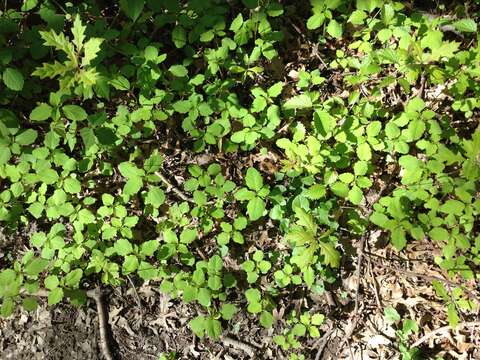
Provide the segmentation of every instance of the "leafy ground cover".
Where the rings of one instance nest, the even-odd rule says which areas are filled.
[[[28,337],[43,319],[51,330],[55,318],[78,319],[71,334],[73,348],[83,346],[83,357],[100,358],[105,339],[91,342],[97,320],[88,309],[93,289],[100,289],[111,310],[107,314],[113,335],[107,345],[115,356],[165,359],[222,356],[295,359],[358,358],[447,359],[463,353],[473,359],[478,354],[480,237],[480,51],[478,43],[479,1],[462,3],[320,0],[297,2],[266,0],[121,0],[117,2],[24,0],[21,5],[6,0],[0,15],[0,223],[1,227],[0,284],[2,346],[5,353],[28,357],[39,351],[55,359],[73,355],[50,331],[18,350],[6,339],[19,331]]]

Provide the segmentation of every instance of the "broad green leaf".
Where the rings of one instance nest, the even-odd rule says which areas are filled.
[[[360,10],[354,10],[350,15],[348,21],[354,25],[362,25],[367,17],[367,15],[364,11]]]
[[[361,144],[357,147],[357,155],[359,159],[363,161],[367,161],[371,160],[372,156],[370,145],[366,142]]]
[[[140,245],[140,253],[145,256],[152,256],[159,246],[159,240],[151,240],[145,242]]]
[[[81,183],[76,178],[70,177],[64,180],[64,190],[69,193],[74,194],[76,194],[80,192],[81,190]]]
[[[26,274],[32,276],[36,276],[45,270],[48,264],[48,260],[36,257],[35,257],[26,265],[24,270]]]
[[[30,129],[26,129],[28,130],[23,131],[16,136],[15,138],[15,142],[20,145],[24,146],[33,144],[37,138],[38,134],[36,130]]]
[[[84,55],[82,59],[82,66],[86,66],[90,65],[92,60],[94,60],[97,56],[97,55],[100,50],[100,46],[103,42],[104,40],[100,38],[90,38],[84,45]]]
[[[48,275],[44,280],[44,284],[45,288],[50,289],[48,290],[53,290],[59,286],[60,282],[57,276],[55,275]]]
[[[224,320],[231,320],[233,317],[238,311],[237,307],[235,305],[228,303],[223,303],[221,307],[220,312]]]
[[[396,249],[400,251],[401,250],[405,247],[407,242],[406,240],[406,236],[405,231],[402,227],[398,226],[393,230],[392,231],[391,236],[391,240],[392,244]]]
[[[79,283],[82,278],[84,272],[80,269],[76,269],[71,271],[65,276],[65,285],[71,288],[78,288]]]
[[[38,4],[38,0],[24,0],[21,9],[21,11],[26,12],[31,10],[37,6]]]
[[[343,31],[342,24],[338,23],[336,20],[332,19],[329,23],[327,27],[327,33],[333,37],[337,39],[341,38],[342,37]]]
[[[35,121],[44,121],[48,119],[51,116],[52,112],[52,107],[46,103],[42,103],[33,109],[29,116],[30,120]]]
[[[283,108],[286,110],[307,109],[312,107],[313,105],[311,98],[306,94],[302,94],[293,97],[289,99],[283,104]]]
[[[188,244],[192,243],[197,237],[198,235],[196,230],[195,229],[191,229],[187,228],[181,231],[179,238],[181,243]]]
[[[388,307],[384,309],[384,317],[387,322],[392,324],[397,322],[401,320],[400,314],[399,314],[395,308],[391,307]]]
[[[262,311],[259,318],[260,324],[264,327],[268,329],[269,328],[273,325],[274,321],[274,317],[273,316],[270,312],[266,311]]]
[[[151,204],[154,208],[158,208],[159,207],[164,203],[165,199],[165,195],[162,189],[158,187],[154,187],[150,188],[145,199],[145,203],[147,204]]]
[[[324,257],[324,262],[325,264],[330,266],[333,268],[338,268],[340,265],[340,254],[338,251],[331,242],[327,242],[319,241],[318,243],[320,248],[320,252]]]
[[[440,206],[439,210],[442,212],[453,215],[462,215],[463,212],[465,207],[465,204],[457,200],[455,200],[449,199],[451,200],[447,200],[444,204]]]
[[[357,186],[353,186],[350,190],[348,194],[348,198],[352,204],[357,205],[359,205],[361,202],[363,198],[363,193],[361,189]]]
[[[245,178],[246,185],[252,190],[256,191],[257,192],[261,190],[263,186],[263,179],[261,174],[254,168],[251,167],[247,169],[247,170]]]
[[[13,68],[8,68],[4,70],[3,75],[3,81],[6,86],[10,89],[17,92],[22,90],[24,85],[24,79],[22,73],[21,73],[17,70]]]
[[[434,227],[433,229],[429,231],[429,235],[432,240],[439,241],[446,241],[450,238],[450,234],[449,233],[446,229],[439,227]]]
[[[123,162],[118,165],[118,168],[122,176],[128,179],[141,177],[145,175],[144,169],[140,169],[136,167],[133,163],[129,162]]]
[[[265,210],[265,203],[262,199],[258,197],[255,197],[249,201],[247,205],[247,213],[249,216],[250,220],[254,221],[259,219],[263,214]]]
[[[134,22],[137,20],[141,13],[144,7],[145,1],[143,0],[120,0],[120,7],[123,12]]]
[[[173,74],[174,76],[179,77],[184,77],[188,75],[188,71],[186,67],[182,65],[173,65],[169,68],[169,72]]]
[[[48,305],[54,305],[58,303],[63,299],[64,293],[62,288],[58,287],[53,290],[49,292],[48,297]]]
[[[27,311],[33,311],[38,307],[38,303],[35,297],[27,297],[23,299],[22,303],[22,307]]]
[[[120,239],[116,241],[114,245],[114,249],[117,253],[117,254],[121,256],[125,256],[129,254],[133,251],[133,247],[131,243],[128,240],[124,239]]]
[[[185,29],[181,26],[176,26],[173,30],[171,35],[173,43],[174,43],[177,48],[182,48],[186,45],[187,41],[187,35]]]
[[[88,115],[85,110],[81,107],[77,105],[66,105],[62,107],[62,110],[65,116],[70,120],[75,121],[79,121],[84,120],[86,119]]]
[[[17,280],[17,276],[16,272],[12,269],[5,269],[0,272],[0,298],[11,297],[18,295],[20,285]]]
[[[197,336],[200,338],[204,337],[205,332],[206,322],[206,318],[203,316],[197,316],[197,317],[189,321],[189,325],[191,329],[195,334]]]
[[[122,272],[125,274],[129,274],[133,272],[138,269],[139,263],[138,258],[134,255],[129,255],[127,256],[126,256],[122,265]]]
[[[456,327],[460,321],[460,318],[457,311],[455,304],[449,304],[447,307],[447,316],[449,325],[453,328],[457,328]]]
[[[308,30],[314,30],[318,28],[324,23],[325,19],[325,15],[322,13],[317,13],[308,18],[306,25]]]
[[[458,31],[463,32],[467,32],[476,33],[477,31],[477,24],[475,20],[471,19],[463,19],[456,21],[452,24],[455,28]]]

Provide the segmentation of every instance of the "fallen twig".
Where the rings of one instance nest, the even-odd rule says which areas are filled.
[[[108,360],[113,360],[114,358],[110,349],[107,332],[108,330],[108,318],[102,298],[102,292],[99,286],[94,289],[86,291],[86,296],[94,300],[96,304],[98,320],[99,324],[100,346],[105,359]],[[34,295],[42,297],[48,297],[49,292],[45,289],[39,289]]]
[[[161,181],[165,183],[167,186],[167,191],[171,190],[180,198],[185,201],[192,203],[194,203],[194,200],[186,195],[178,188],[171,184],[171,183],[164,175],[159,172],[155,172],[155,175],[159,177]]]
[[[221,337],[222,340],[225,345],[231,346],[237,349],[242,350],[252,358],[254,358],[255,354],[255,350],[253,346],[250,345],[240,341],[233,339],[229,337]]]
[[[319,341],[319,344],[315,358],[315,360],[319,360],[327,344],[330,337],[334,330],[333,328],[332,328],[325,333]]]
[[[428,333],[411,345],[411,347],[417,347],[432,337],[436,336],[444,332],[451,330],[465,328],[480,327],[480,322],[463,322],[458,324],[455,328],[449,325],[438,328]]]
[[[95,300],[96,305],[97,309],[97,313],[99,324],[100,344],[102,352],[106,360],[113,360],[114,358],[111,351],[108,340],[108,318],[102,298],[102,292],[99,286],[92,290],[88,290],[86,293],[87,296]]]

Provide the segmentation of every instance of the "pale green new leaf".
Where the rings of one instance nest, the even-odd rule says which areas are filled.
[[[311,98],[306,94],[302,94],[293,97],[289,99],[283,104],[283,108],[286,110],[307,109],[312,107],[313,105]]]
[[[84,45],[84,55],[82,61],[82,66],[86,66],[90,65],[91,61],[95,59],[97,55],[100,50],[100,45],[103,43],[104,39],[98,38],[90,38]]]
[[[66,36],[62,33],[57,34],[53,29],[49,31],[39,31],[40,35],[44,41],[44,45],[52,47],[59,51],[62,51],[67,54],[69,60],[76,64],[77,60],[75,50],[73,45]]]
[[[72,29],[72,33],[74,36],[73,43],[74,43],[76,47],[78,52],[82,49],[83,43],[85,39],[85,34],[86,26],[82,25],[82,23],[80,17],[78,14],[75,18]]]

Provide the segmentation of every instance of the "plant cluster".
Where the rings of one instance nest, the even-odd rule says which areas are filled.
[[[45,288],[50,306],[66,300],[78,305],[86,302],[85,284],[96,281],[110,287],[122,284],[128,275],[159,282],[162,291],[195,307],[199,314],[188,322],[194,334],[217,339],[235,316],[253,316],[265,329],[275,325],[274,342],[284,350],[299,349],[302,336],[318,337],[324,315],[303,310],[292,314],[282,329],[274,315],[281,294],[299,289],[320,295],[334,281],[346,257],[341,240],[352,241],[370,230],[381,229],[398,252],[417,241],[427,241],[438,250],[433,261],[452,278],[479,282],[480,250],[480,124],[480,53],[476,18],[466,5],[456,7],[450,16],[430,16],[397,1],[363,0],[311,0],[309,6],[272,0],[221,1],[217,0],[121,0],[103,8],[91,0],[60,5],[50,0],[26,0],[17,8],[4,8],[0,17],[0,224],[6,237],[31,229],[19,247],[2,244],[0,279],[1,314],[9,317],[20,303],[27,312],[38,307],[37,292]],[[305,37],[318,45],[316,58],[304,60],[289,79],[283,72],[293,40],[284,30],[290,18],[301,19]],[[478,305],[461,286],[452,288],[436,281],[433,288],[445,304],[450,325],[456,326],[462,314],[477,310]],[[276,153],[280,160],[272,173],[246,157]],[[417,324],[405,322],[399,333],[405,359],[410,357],[407,341]],[[172,164],[174,149],[191,154],[189,161]],[[268,241],[260,242],[258,227],[266,228]],[[203,153],[211,158],[206,164],[194,160]],[[373,205],[369,203],[372,193],[381,195]]]

